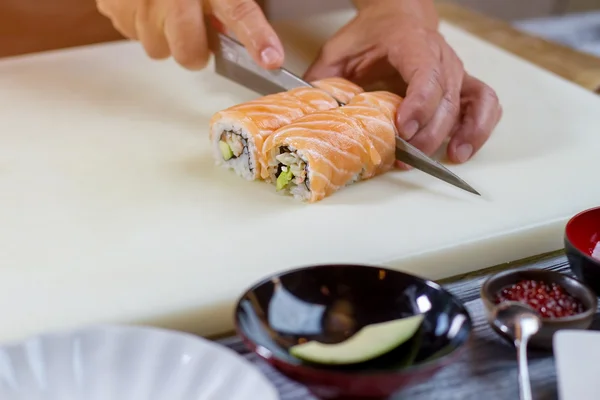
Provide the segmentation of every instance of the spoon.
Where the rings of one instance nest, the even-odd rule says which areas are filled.
[[[517,350],[518,370],[520,397],[521,400],[532,400],[532,396],[529,376],[527,354],[527,346],[529,339],[537,333],[541,326],[541,318],[533,309],[522,303],[509,301],[511,302],[504,302],[494,307],[491,316],[494,325],[502,332],[511,338]]]

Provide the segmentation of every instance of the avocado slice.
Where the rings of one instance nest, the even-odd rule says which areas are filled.
[[[420,314],[414,316],[366,326],[344,342],[332,344],[325,344],[313,341],[293,346],[289,349],[291,354],[300,359],[310,362],[329,365],[339,365],[361,363],[378,357],[396,348],[413,337],[421,325],[424,316]]]
[[[219,147],[222,154],[224,160],[226,161],[232,158],[233,157],[233,153],[231,148],[225,141],[221,140],[220,142],[219,140]]]
[[[291,169],[287,168],[289,169],[286,171],[282,171],[278,177],[276,183],[276,190],[279,191],[286,187],[289,183],[292,180],[293,176]]]

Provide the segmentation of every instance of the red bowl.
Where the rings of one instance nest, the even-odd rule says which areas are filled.
[[[463,350],[471,335],[472,322],[468,312],[457,298],[434,282],[398,271],[378,267],[359,265],[320,265],[287,271],[270,277],[256,284],[241,296],[236,308],[235,319],[237,331],[249,348],[288,377],[303,384],[320,399],[343,399],[386,398],[405,387],[427,380],[448,364]],[[350,366],[324,366],[306,363],[292,356],[288,349],[304,339],[332,343],[343,341],[366,325],[414,315],[418,313],[425,316],[422,326],[416,335],[408,342],[377,359]]]
[[[600,294],[600,259],[592,257],[595,247],[599,246],[598,250],[600,253],[600,207],[596,207],[579,213],[570,219],[566,226],[564,237],[564,244],[568,260],[572,270],[578,278],[584,282],[594,290],[596,294]]]

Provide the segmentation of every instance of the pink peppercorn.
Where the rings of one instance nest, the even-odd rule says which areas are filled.
[[[536,310],[543,318],[557,318],[575,315],[585,311],[583,304],[578,300],[566,292],[563,287],[556,283],[548,284],[544,282],[532,280],[522,280],[512,285],[504,288],[496,295],[496,304],[505,301],[516,301],[524,303]]]

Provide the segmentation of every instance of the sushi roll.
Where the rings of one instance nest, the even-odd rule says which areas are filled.
[[[331,78],[312,83],[318,86],[324,86],[327,90],[316,87],[304,87],[262,97],[245,103],[239,104],[217,113],[211,118],[209,135],[213,156],[217,164],[233,170],[239,176],[247,180],[256,180],[261,178],[263,169],[266,165],[262,151],[264,141],[276,130],[291,123],[297,119],[314,112],[333,109],[339,107],[335,97],[326,90],[334,92],[345,99],[354,97],[355,95],[364,92],[361,88],[349,82],[339,78]]]
[[[370,138],[356,119],[345,115],[336,109],[314,113],[301,118],[292,123],[281,128],[268,137],[264,145],[264,151],[267,163],[263,178],[267,181],[275,184],[277,190],[292,194],[295,198],[312,203],[320,200],[347,185],[357,181],[363,174],[371,175],[382,161]]]
[[[267,138],[264,144],[264,151],[267,162],[263,178],[276,185],[276,190],[291,194],[297,199],[311,203],[319,201],[347,185],[387,172],[393,167],[395,159],[395,137],[397,133],[394,121],[396,111],[403,98],[387,92],[371,92],[357,95],[346,106],[307,115],[279,129]]]
[[[310,82],[313,86],[321,89],[333,96],[337,100],[345,104],[349,102],[358,94],[365,91],[359,86],[343,78],[337,77],[332,77],[318,81]]]
[[[385,114],[390,121],[394,123],[396,118],[397,112],[403,100],[402,96],[386,91],[374,91],[370,92],[365,92],[353,97],[350,102],[351,105],[358,106],[366,106],[376,108]]]
[[[382,174],[392,169],[396,160],[395,152],[396,146],[395,138],[398,134],[395,122],[396,113],[402,101],[402,97],[392,93],[383,91],[376,92],[368,92],[360,94],[355,97],[345,106],[338,109],[338,111],[354,119],[361,126],[365,133],[369,136],[381,158],[381,162],[376,170],[372,171],[366,171],[359,179],[368,179],[376,175]]]

